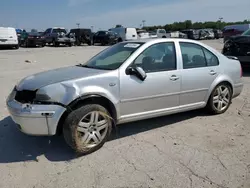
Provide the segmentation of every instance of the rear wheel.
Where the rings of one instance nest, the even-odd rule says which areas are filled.
[[[122,39],[120,38],[118,38],[118,42],[122,42]]]
[[[63,126],[63,132],[66,143],[79,154],[88,154],[93,152],[97,150],[102,147],[109,137],[111,133],[112,127],[112,123],[109,112],[102,106],[97,104],[89,104],[81,107],[70,113],[67,117]]]
[[[53,45],[54,47],[58,47],[59,45],[59,43],[54,40],[53,41]]]
[[[227,84],[225,83],[221,83],[215,88],[211,94],[207,105],[207,109],[213,114],[221,114],[225,112],[226,112],[229,107],[231,103],[232,97],[232,91],[231,87]]]
[[[78,40],[76,40],[75,44],[77,45],[75,46],[80,46],[81,44],[82,43]]]

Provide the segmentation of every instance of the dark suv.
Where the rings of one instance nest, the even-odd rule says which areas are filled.
[[[69,33],[72,34],[70,33],[74,34],[75,38],[75,45],[80,46],[80,45],[85,43],[89,45],[93,44],[92,43],[92,36],[93,38],[92,34],[91,29],[77,28],[75,29],[71,29]]]
[[[75,43],[75,39],[73,35],[67,34],[67,32],[65,28],[53,27],[55,28],[48,28],[44,33],[45,42],[49,44],[54,44],[52,45],[56,47],[59,46],[60,44],[64,44],[70,46],[71,46]]]
[[[240,35],[234,36],[229,37],[225,43],[223,48],[222,53],[227,56],[234,56],[238,58],[243,68],[250,68],[250,29]]]
[[[196,30],[192,29],[188,29],[186,30],[182,30],[181,32],[187,35],[188,39],[198,40],[199,38],[199,32]]]
[[[224,42],[225,42],[232,36],[240,35],[247,30],[250,29],[250,24],[240,24],[238,25],[233,25],[225,26],[223,29]]]
[[[118,35],[115,33],[111,31],[99,31],[95,33],[93,37],[93,44],[97,43],[101,43],[101,45],[107,45],[108,43],[108,45],[112,44],[110,45],[117,43],[118,41]]]

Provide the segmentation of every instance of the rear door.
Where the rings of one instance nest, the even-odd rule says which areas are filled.
[[[52,38],[51,34],[52,28],[47,29],[44,33],[44,35],[46,42],[47,43],[51,43],[52,42]]]
[[[197,44],[188,42],[181,42],[179,43],[182,56],[182,62],[183,68],[181,72],[182,78],[181,88],[180,101],[180,106],[184,107],[188,105],[202,105],[205,101],[211,85],[220,73],[219,62],[218,58],[211,52],[207,49]]]

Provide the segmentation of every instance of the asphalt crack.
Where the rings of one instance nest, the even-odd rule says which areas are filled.
[[[190,184],[191,188],[193,185],[193,181],[191,177],[191,176],[192,175],[207,182],[211,184],[211,185],[213,184],[220,188],[229,188],[229,187],[222,185],[219,184],[213,181],[209,178],[207,176],[205,177],[201,176],[193,171],[193,170],[186,165],[180,161],[175,159],[163,151],[156,145],[148,141],[143,140],[139,140],[132,136],[134,140],[148,144],[149,144],[157,149],[159,153],[163,154],[169,157],[174,161],[178,163],[183,167],[189,171],[190,175],[189,176]],[[217,158],[217,161],[218,159],[220,163],[223,167],[223,168],[227,169],[226,167],[219,158],[219,157],[214,154],[212,154],[206,151],[206,153],[210,154]],[[181,140],[183,144],[189,147],[191,147],[191,146],[184,144],[184,142],[180,139],[178,140]],[[195,148],[196,149],[199,151],[199,149]],[[191,158],[190,162],[192,160]]]

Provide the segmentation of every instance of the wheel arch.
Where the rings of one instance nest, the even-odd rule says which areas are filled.
[[[208,95],[206,97],[206,103],[208,102],[209,98],[211,95],[211,94],[216,87],[220,84],[224,83],[228,85],[230,86],[228,87],[230,87],[232,91],[232,96],[234,91],[233,88],[233,82],[230,78],[226,76],[221,76],[223,77],[219,77],[216,79],[214,81],[209,89]]]
[[[97,104],[101,105],[107,109],[114,121],[115,124],[117,121],[117,110],[112,101],[107,98],[101,95],[95,94],[88,94],[90,95],[85,95],[77,98],[71,102],[67,105],[67,109],[60,118],[60,119],[58,123],[56,133],[57,135],[62,133],[63,124],[69,113],[78,108],[81,106],[88,104]]]

